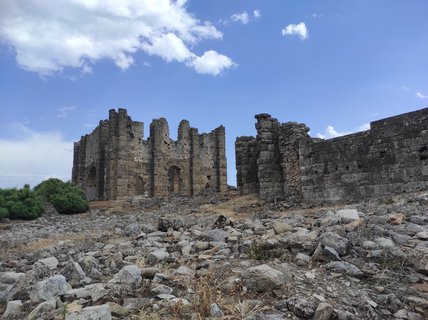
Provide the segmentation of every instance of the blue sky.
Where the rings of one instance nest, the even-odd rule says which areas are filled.
[[[25,182],[33,185],[50,176],[69,179],[71,175],[72,143],[93,129],[99,120],[107,118],[109,108],[125,107],[134,120],[145,122],[147,137],[149,124],[153,118],[164,117],[169,121],[171,137],[175,138],[180,119],[187,119],[202,132],[210,131],[222,123],[226,128],[229,184],[235,184],[234,142],[237,135],[255,135],[254,114],[268,112],[283,122],[292,121],[304,122],[311,128],[311,135],[327,138],[364,129],[370,121],[422,108],[428,105],[428,0],[333,0],[305,1],[271,0],[205,0],[201,1],[131,0],[124,2],[103,0],[23,1],[1,0],[0,9],[0,187],[22,186]]]

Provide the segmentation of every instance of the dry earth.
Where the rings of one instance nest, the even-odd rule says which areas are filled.
[[[428,193],[388,197],[344,206],[289,209],[285,202],[265,203],[253,196],[239,196],[231,191],[222,195],[209,194],[192,199],[185,198],[153,199],[136,197],[123,202],[93,202],[89,213],[61,217],[50,209],[38,220],[0,223],[0,314],[5,319],[204,319],[211,318],[234,319],[399,319],[420,320],[428,318]]]

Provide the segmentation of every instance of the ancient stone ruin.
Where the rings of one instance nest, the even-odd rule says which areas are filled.
[[[312,138],[308,135],[309,128],[304,124],[292,122],[280,123],[268,114],[255,115],[257,133],[256,137],[238,137],[235,144],[236,150],[237,185],[242,194],[258,193],[262,198],[282,198],[289,202],[314,204],[326,202],[349,202],[371,197],[424,190],[428,190],[428,108],[377,121],[371,123],[370,130],[327,140]]]
[[[72,174],[72,181],[83,187],[89,200],[115,200],[137,195],[160,196],[166,196],[176,194],[191,196],[209,188],[223,192],[227,187],[227,181],[225,147],[225,130],[222,125],[209,133],[198,134],[198,129],[190,127],[189,122],[184,120],[179,123],[177,142],[170,139],[168,124],[164,118],[154,119],[150,126],[150,136],[147,140],[143,139],[144,126],[142,122],[132,121],[125,109],[118,109],[118,113],[114,109],[109,111],[109,119],[100,121],[99,126],[90,134],[81,137],[80,141],[74,144],[74,156]]]

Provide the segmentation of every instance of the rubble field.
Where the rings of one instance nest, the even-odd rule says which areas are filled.
[[[132,197],[126,201],[92,202],[90,212],[76,215],[57,215],[54,209],[47,207],[43,216],[33,221],[1,221],[0,229],[0,319],[130,319],[244,319],[248,320],[313,319],[398,319],[421,320],[428,318],[428,192],[378,198],[359,203],[335,206],[290,208],[285,201],[262,201],[254,195],[240,196],[234,190],[221,194],[208,193],[194,198],[177,197],[161,198]]]

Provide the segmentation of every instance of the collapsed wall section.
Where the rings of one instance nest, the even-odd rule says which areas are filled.
[[[371,130],[328,140],[312,138],[306,133],[310,130],[306,125],[292,122],[280,123],[269,115],[265,114],[257,115],[257,137],[241,137],[236,139],[237,179],[238,190],[243,194],[257,193],[263,198],[282,198],[292,203],[348,202],[376,196],[424,190],[428,190],[428,108],[378,121],[371,122]]]
[[[283,123],[279,123],[277,119],[272,117],[268,114],[260,114],[255,116],[257,121],[255,126],[257,131],[257,137],[238,137],[235,144],[236,152],[237,184],[238,189],[241,194],[257,193],[263,198],[282,198],[286,197],[294,202],[299,202],[303,197],[302,193],[301,176],[299,158],[299,148],[301,141],[306,141],[310,138],[306,133],[310,130],[305,125],[293,122]]]

